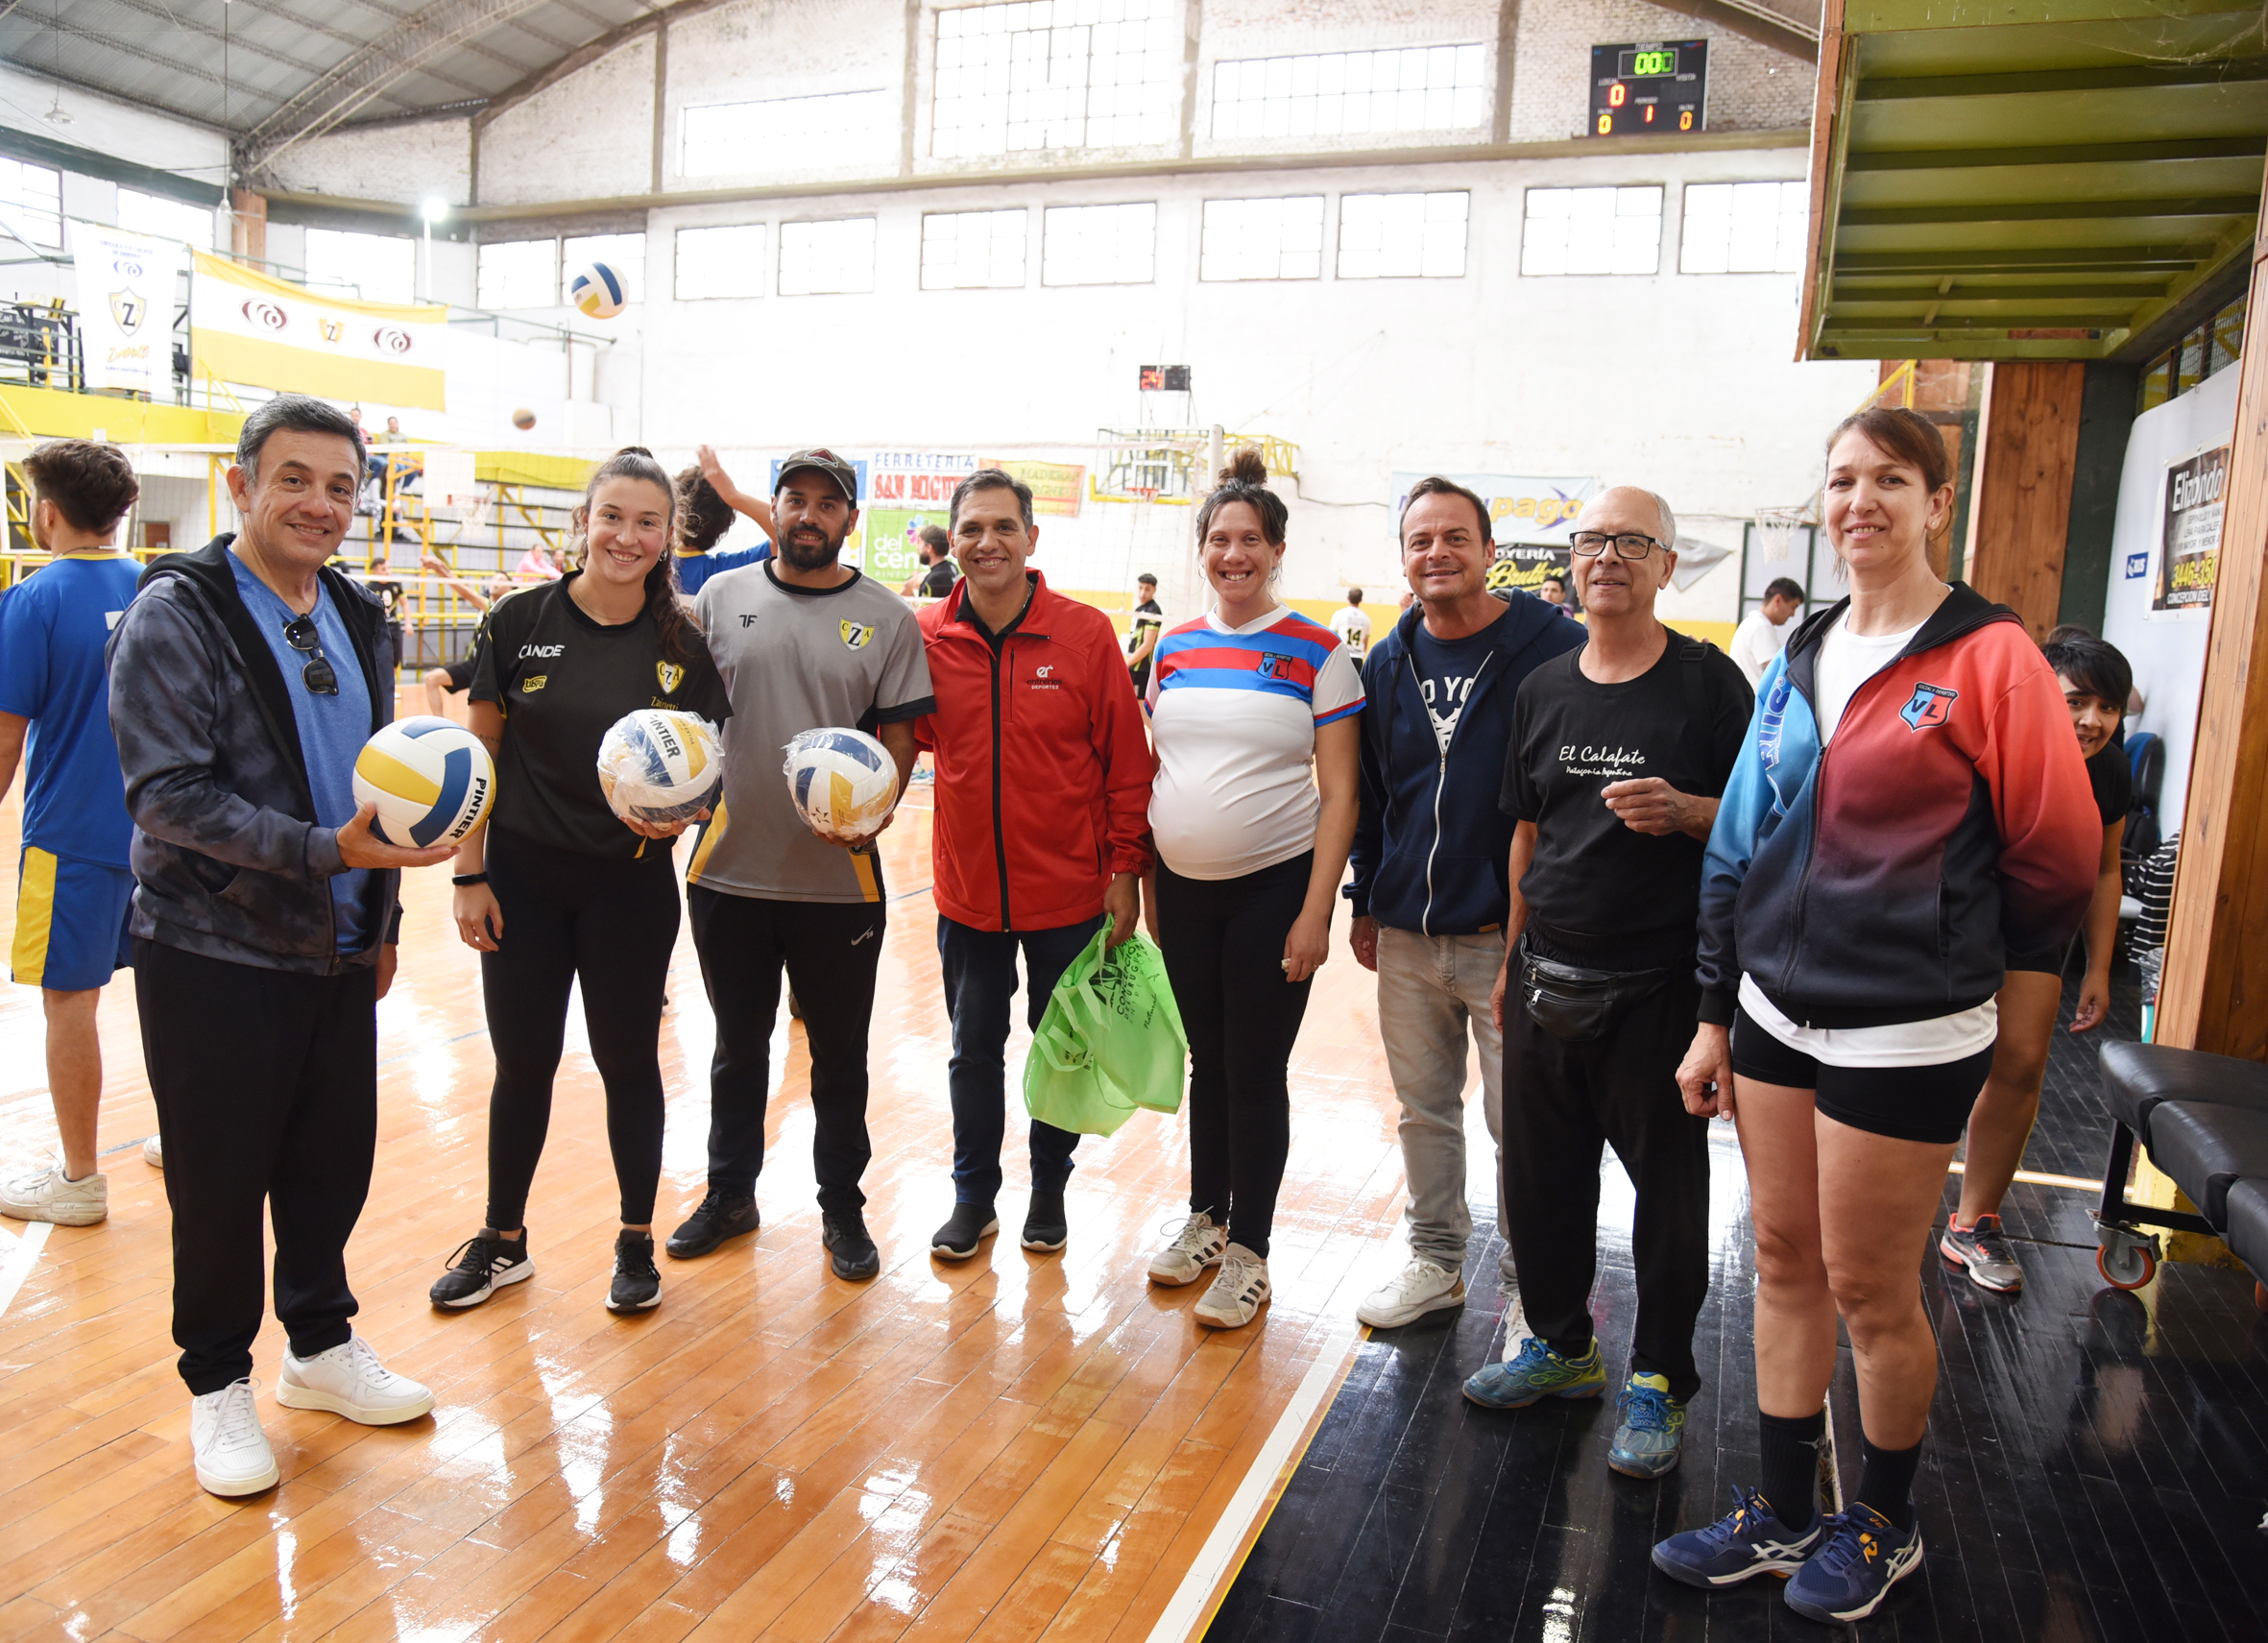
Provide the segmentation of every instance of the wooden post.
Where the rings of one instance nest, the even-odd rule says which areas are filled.
[[[266,253],[267,201],[263,195],[241,189],[231,190],[231,251],[234,254],[264,262]]]
[[[2182,846],[2155,1031],[2158,1043],[2268,1060],[2268,622],[2262,619],[2264,560],[2268,560],[2268,349],[2250,337],[2243,356],[2205,676],[2182,832]],[[2268,216],[2255,242],[2248,311],[2256,324],[2268,313]]]
[[[2015,611],[2038,640],[2058,623],[2085,374],[2082,362],[1997,361],[1988,367],[1980,411],[1964,578],[1982,594]]]

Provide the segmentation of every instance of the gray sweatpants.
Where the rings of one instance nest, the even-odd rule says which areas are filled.
[[[1489,999],[1506,952],[1503,932],[1441,937],[1381,927],[1377,950],[1379,1021],[1387,1066],[1402,1108],[1398,1130],[1410,1197],[1407,1214],[1411,1252],[1455,1272],[1462,1268],[1471,1234],[1463,1101],[1471,1048],[1479,1048],[1485,1125],[1501,1149],[1503,1043],[1490,1015]],[[1498,1227],[1504,1226],[1500,1171],[1493,1157],[1486,1167],[1498,1201]],[[1498,1264],[1508,1293],[1516,1287],[1508,1245]]]

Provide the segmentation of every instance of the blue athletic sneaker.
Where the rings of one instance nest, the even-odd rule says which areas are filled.
[[[1903,1531],[1864,1503],[1854,1503],[1848,1510],[1826,1519],[1828,1535],[1822,1547],[1792,1579],[1785,1594],[1788,1607],[1808,1618],[1829,1624],[1859,1620],[1874,1611],[1894,1583],[1917,1568],[1924,1551],[1918,1526]]]
[[[1607,1460],[1611,1470],[1640,1479],[1657,1479],[1676,1467],[1680,1459],[1686,1405],[1669,1396],[1667,1377],[1654,1373],[1632,1373],[1618,1399],[1620,1420]]]
[[[1508,1362],[1490,1364],[1467,1379],[1462,1389],[1467,1399],[1485,1408],[1505,1410],[1524,1408],[1549,1395],[1572,1400],[1600,1396],[1606,1384],[1606,1375],[1595,1338],[1584,1357],[1569,1361],[1555,1352],[1538,1337],[1527,1340],[1517,1357]]]
[[[1804,1532],[1792,1531],[1774,1517],[1763,1497],[1753,1488],[1737,1488],[1735,1510],[1712,1524],[1668,1537],[1653,1548],[1653,1561],[1657,1570],[1684,1583],[1707,1589],[1732,1584],[1761,1574],[1788,1575],[1806,1566],[1806,1560],[1822,1544],[1828,1520],[1819,1516]]]

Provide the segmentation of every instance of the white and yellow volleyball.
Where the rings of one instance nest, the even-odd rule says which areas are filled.
[[[878,738],[853,728],[822,728],[801,733],[786,745],[784,772],[793,803],[813,829],[838,838],[857,838],[873,833],[888,815],[899,792],[896,761]]]
[[[371,736],[355,761],[351,786],[357,803],[376,806],[374,834],[395,845],[422,848],[460,842],[487,818],[495,791],[495,770],[487,747],[468,729],[446,717],[421,715],[394,721]]]
[[[662,826],[691,820],[713,804],[725,773],[718,730],[697,714],[664,709],[644,709],[627,714],[611,727],[602,739],[597,761],[598,778],[608,803],[617,816]]]
[[[607,263],[592,260],[573,273],[568,284],[568,300],[579,312],[592,319],[611,319],[619,315],[627,304],[627,287],[620,275]]]

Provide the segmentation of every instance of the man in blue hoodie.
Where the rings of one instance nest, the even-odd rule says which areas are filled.
[[[1508,848],[1514,825],[1495,804],[1520,684],[1540,663],[1581,646],[1585,630],[1524,591],[1503,602],[1485,587],[1493,536],[1483,498],[1450,480],[1432,476],[1412,486],[1401,520],[1403,565],[1415,600],[1366,659],[1360,813],[1352,856],[1353,950],[1360,963],[1378,974],[1380,1031],[1402,1111],[1399,1129],[1409,1193],[1410,1263],[1357,1309],[1361,1321],[1392,1328],[1465,1300],[1462,1268],[1470,1236],[1462,1099],[1468,1066],[1468,1033],[1480,1051],[1485,1123],[1501,1145],[1503,1048],[1488,999],[1505,957]],[[1508,1250],[1499,1265],[1508,1291],[1514,1282]]]

